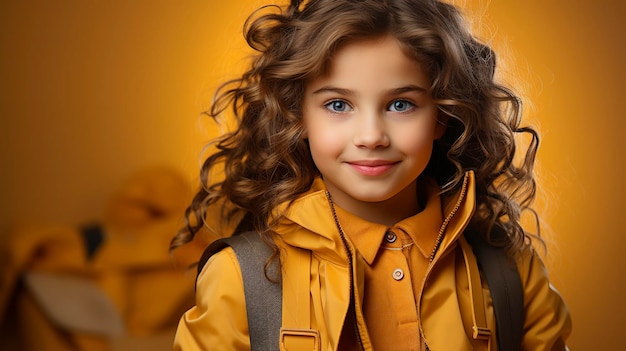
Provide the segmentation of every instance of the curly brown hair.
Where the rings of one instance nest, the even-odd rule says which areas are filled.
[[[533,166],[538,145],[538,136],[534,129],[521,126],[521,100],[508,88],[495,81],[496,59],[494,52],[470,33],[458,9],[452,5],[434,0],[311,0],[304,3],[292,0],[288,7],[267,6],[254,13],[244,27],[246,41],[257,53],[247,71],[238,79],[225,83],[216,93],[215,101],[207,115],[217,119],[230,107],[238,123],[237,128],[215,140],[216,151],[207,157],[200,172],[202,185],[186,212],[187,225],[172,240],[171,249],[190,241],[201,228],[208,209],[219,210],[226,220],[236,215],[244,216],[250,228],[266,234],[278,218],[274,211],[279,204],[291,202],[308,189],[319,174],[303,136],[302,105],[304,87],[308,81],[325,73],[334,52],[345,42],[387,35],[395,37],[410,56],[419,61],[426,68],[432,83],[429,90],[440,111],[440,120],[447,124],[445,135],[436,142],[431,160],[425,171],[440,183],[442,196],[450,196],[460,187],[465,172],[472,169],[475,173],[477,209],[470,227],[491,242],[507,246],[512,253],[524,246],[528,237],[521,224],[521,213],[531,209],[536,190]],[[513,162],[517,151],[515,135],[530,134],[530,142],[519,162]],[[211,181],[211,172],[223,166],[223,180]],[[496,237],[493,233],[506,233]]]

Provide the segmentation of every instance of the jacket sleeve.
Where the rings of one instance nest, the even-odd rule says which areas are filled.
[[[235,254],[232,248],[228,247],[214,255],[209,259],[199,276],[196,285],[196,305],[186,312],[180,320],[176,333],[174,344],[174,351],[243,350],[250,350],[244,291],[240,268]]]
[[[524,334],[522,342],[522,350],[567,350],[566,341],[571,332],[572,324],[568,309],[559,293],[550,283],[545,266],[535,250],[530,250],[524,253],[523,263],[520,268],[520,274],[524,288],[524,303],[525,311]]]

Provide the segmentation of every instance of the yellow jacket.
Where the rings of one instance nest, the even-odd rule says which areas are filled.
[[[280,249],[283,274],[283,326],[310,329],[319,334],[318,350],[338,350],[341,333],[348,314],[352,287],[356,296],[355,318],[362,350],[373,350],[360,306],[363,296],[363,273],[365,262],[360,254],[349,241],[344,245],[333,219],[323,183],[318,180],[309,192],[297,200],[288,208],[277,232],[276,243]],[[470,297],[470,284],[479,280],[478,274],[470,274],[476,263],[471,250],[467,250],[462,234],[474,211],[473,175],[469,172],[467,188],[444,206],[444,214],[451,213],[454,206],[459,206],[447,224],[444,238],[438,251],[427,271],[424,288],[419,295],[418,306],[421,334],[425,342],[422,349],[439,350],[496,350],[494,317],[488,287],[483,283],[484,306]],[[175,350],[249,350],[249,341],[243,284],[236,257],[232,249],[228,248],[212,256],[197,279],[196,306],[186,312],[179,324],[175,340]],[[531,248],[519,255],[518,267],[524,289],[525,322],[522,350],[563,350],[571,328],[569,313],[561,297],[550,285],[543,263]],[[490,341],[473,340],[472,333],[475,315],[486,315],[486,323],[492,334]],[[388,347],[394,350],[402,349],[399,341]]]

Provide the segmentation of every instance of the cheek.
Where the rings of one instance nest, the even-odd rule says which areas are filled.
[[[339,128],[326,120],[327,117],[316,114],[305,102],[304,109],[304,117],[303,121],[305,130],[305,136],[308,141],[309,147],[312,155],[315,160],[321,157],[329,156],[341,152],[343,139],[342,134]]]
[[[395,146],[406,154],[418,155],[421,156],[425,154],[430,155],[433,146],[433,142],[435,139],[434,127],[421,125],[413,128],[408,127],[402,128],[397,131],[396,138],[394,138]]]
[[[314,127],[308,129],[307,134],[308,136],[309,146],[314,157],[319,156],[327,156],[339,154],[343,148],[343,141],[341,133],[337,133],[337,129],[329,128]]]

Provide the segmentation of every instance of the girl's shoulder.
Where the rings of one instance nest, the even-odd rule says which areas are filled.
[[[243,284],[235,252],[229,247],[225,247],[209,257],[199,274],[196,283],[196,304],[183,315],[178,326],[174,343],[177,350],[196,350],[213,348],[218,349],[249,349],[248,338],[248,331]],[[211,333],[210,330],[219,330],[219,333]]]
[[[518,268],[519,273],[523,284],[525,280],[534,278],[537,279],[543,276],[547,278],[548,274],[544,261],[538,249],[531,244],[524,244],[518,251],[514,253],[514,258]]]
[[[241,272],[236,254],[231,247],[227,246],[210,255],[199,270],[196,281],[196,288],[199,296],[203,295],[201,290],[207,288],[218,288],[221,284],[224,288],[235,287],[240,284],[243,290],[243,282],[241,276]]]
[[[549,349],[560,350],[565,349],[565,341],[571,333],[571,319],[569,311],[561,295],[551,282],[545,263],[538,251],[530,244],[517,254],[517,264],[523,288],[525,313],[524,326],[525,332],[522,343],[522,349]]]

